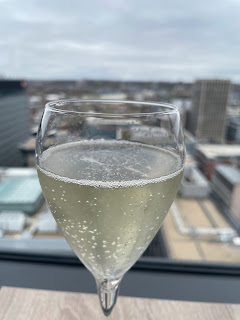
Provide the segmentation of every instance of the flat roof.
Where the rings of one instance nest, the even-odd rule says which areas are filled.
[[[39,181],[37,176],[30,176],[20,177],[22,176],[14,177],[5,177],[1,180],[0,185],[0,210],[5,210],[22,211],[30,214],[35,213],[43,201],[43,197],[42,192]]]
[[[228,242],[213,241],[213,239],[199,236],[197,238],[194,233],[190,234],[181,234],[176,226],[172,213],[172,208],[170,208],[169,212],[164,221],[162,228],[166,243],[168,248],[169,258],[186,261],[189,260],[211,262],[240,263],[240,258],[239,247],[232,245]],[[226,228],[232,228],[231,226],[220,211],[211,198],[207,198],[200,200],[177,197],[174,202],[184,223],[184,227],[195,229],[203,228],[210,229],[215,228],[211,222],[214,221],[217,227],[225,229]]]
[[[217,165],[215,168],[216,172],[217,171],[229,181],[233,184],[237,184],[240,183],[240,170],[237,168],[233,166],[229,165]]]
[[[202,144],[196,146],[196,150],[197,150],[204,154],[207,158],[212,159],[219,157],[240,157],[240,145],[236,145],[216,144]]]

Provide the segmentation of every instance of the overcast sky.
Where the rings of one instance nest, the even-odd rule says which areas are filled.
[[[240,83],[240,0],[203,0],[199,1],[189,0],[83,0],[0,0],[0,72],[3,76],[30,79],[83,79],[156,80],[183,81],[191,81],[197,78],[227,78]]]

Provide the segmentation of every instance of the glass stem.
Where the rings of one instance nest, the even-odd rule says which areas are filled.
[[[110,315],[111,312],[116,302],[117,298],[119,292],[120,284],[122,278],[114,280],[96,280],[98,292],[99,297],[101,306],[104,314],[106,316]]]

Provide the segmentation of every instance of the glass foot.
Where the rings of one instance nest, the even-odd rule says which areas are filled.
[[[115,280],[106,280],[100,281],[96,280],[99,298],[102,309],[105,316],[111,315],[110,314],[116,302],[119,291],[121,279],[122,278]]]

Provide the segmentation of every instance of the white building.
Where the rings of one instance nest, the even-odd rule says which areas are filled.
[[[179,194],[183,197],[190,198],[204,198],[208,196],[210,190],[208,181],[206,178],[196,167],[192,166],[185,166],[183,177],[181,183],[179,190]]]
[[[228,165],[216,165],[212,175],[212,185],[213,189],[222,200],[229,208],[231,212],[234,216],[240,220],[240,170],[234,166]]]

